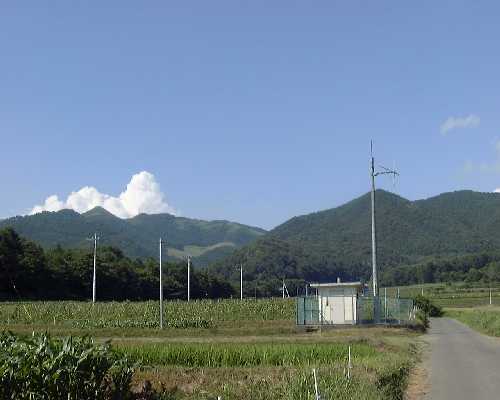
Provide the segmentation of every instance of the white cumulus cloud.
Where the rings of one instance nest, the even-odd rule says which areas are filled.
[[[141,213],[153,214],[158,213],[169,213],[175,215],[177,214],[176,210],[167,203],[158,183],[156,181],[154,175],[146,171],[143,171],[133,175],[125,190],[117,197],[112,196],[98,191],[95,187],[87,186],[83,187],[79,190],[70,194],[65,201],[61,201],[57,195],[51,195],[45,200],[43,204],[34,206],[30,214],[35,214],[44,211],[57,211],[63,209],[71,209],[77,212],[82,213],[88,211],[97,206],[101,206],[108,211],[121,218],[127,218],[132,217]]]
[[[453,130],[457,129],[474,128],[480,125],[480,117],[474,114],[471,114],[465,117],[450,117],[441,125],[440,130],[441,134],[444,135]]]

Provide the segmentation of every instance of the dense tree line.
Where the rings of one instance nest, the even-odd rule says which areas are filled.
[[[19,236],[12,228],[0,229],[0,299],[5,300],[34,299],[69,299],[82,300],[91,298],[92,290],[93,255],[90,250],[72,249],[64,249],[60,246],[47,250],[36,244]],[[145,260],[128,258],[118,249],[111,247],[99,247],[97,261],[97,296],[99,300],[134,300],[157,299],[159,288],[158,261],[150,258]],[[191,276],[191,298],[219,298],[235,296],[235,289],[227,280],[206,271],[198,271],[193,268]],[[163,263],[164,295],[166,299],[181,299],[187,296],[187,282],[186,263]]]
[[[459,281],[488,283],[493,282],[500,282],[500,252],[483,252],[483,253],[449,257],[430,257],[419,263],[407,265],[389,267],[382,269],[381,278],[383,285],[388,286],[443,282],[457,282]]]
[[[239,264],[243,264],[244,297],[281,296],[283,279],[290,295],[303,294],[307,282],[335,281],[338,277],[345,281],[359,280],[368,282],[372,274],[370,262],[349,264],[333,262],[320,251],[311,255],[296,244],[287,242],[272,237],[259,240],[256,246],[239,249],[226,260],[201,270],[193,268],[191,279],[191,298],[210,298],[239,297]],[[93,258],[91,249],[65,249],[59,246],[46,250],[35,243],[21,237],[13,230],[9,228],[0,231],[0,300],[37,299],[73,299],[82,300],[91,298]],[[486,251],[479,253],[457,256],[429,256],[416,263],[380,263],[380,286],[387,286],[425,283],[466,281],[487,283],[500,281],[500,252]],[[101,246],[98,251],[97,264],[97,295],[99,300],[133,300],[156,299],[158,295],[158,261],[152,258],[131,260],[117,248]],[[186,299],[187,286],[186,263],[164,263],[164,294],[167,299]]]

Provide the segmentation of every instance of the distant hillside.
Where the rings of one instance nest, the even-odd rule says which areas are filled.
[[[262,229],[226,221],[207,221],[178,217],[168,214],[139,215],[129,219],[120,219],[99,206],[83,214],[70,210],[63,210],[56,212],[45,212],[29,216],[19,216],[0,221],[0,228],[10,226],[21,235],[37,242],[45,247],[53,247],[59,245],[66,248],[71,247],[90,248],[92,244],[85,240],[97,231],[100,235],[102,244],[118,247],[129,257],[158,257],[158,241],[161,236],[166,240],[169,258],[181,259],[188,254],[193,255],[196,265],[204,265],[228,255],[235,249],[253,241],[265,233]]]
[[[227,275],[235,275],[232,265],[244,263],[247,279],[262,280],[276,278],[299,279],[322,281],[334,279],[338,276],[344,279],[369,279],[371,275],[371,239],[370,194],[368,193],[339,207],[294,218],[277,227],[255,242],[235,251],[231,256],[213,265],[212,268]],[[389,192],[378,190],[376,194],[377,217],[378,258],[381,271],[397,265],[414,263],[432,256],[451,256],[491,251],[500,247],[500,194],[463,191],[448,193],[424,200],[410,201]]]

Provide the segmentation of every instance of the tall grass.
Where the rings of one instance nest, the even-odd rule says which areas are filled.
[[[285,366],[292,366],[313,365],[338,362],[347,359],[348,345],[337,343],[309,343],[305,344],[289,343],[272,344],[264,343],[251,344],[231,343],[202,344],[198,343],[168,343],[164,344],[151,343],[147,344],[133,345],[121,344],[116,347],[129,358],[146,365],[160,365],[194,367],[206,367],[210,368],[221,367]],[[377,356],[376,350],[367,344],[360,343],[351,345],[352,354],[356,360]]]
[[[500,309],[492,310],[475,309],[473,310],[446,310],[445,315],[449,317],[454,318],[464,323],[472,328],[488,335],[500,337]]]

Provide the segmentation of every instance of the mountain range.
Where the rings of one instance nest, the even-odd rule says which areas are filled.
[[[270,231],[226,221],[205,221],[174,216],[167,214],[139,215],[129,219],[121,219],[99,207],[82,214],[69,210],[42,213],[29,216],[15,217],[0,221],[0,227],[11,226],[21,235],[38,242],[43,246],[84,247],[91,249],[92,244],[86,240],[95,232],[99,232],[101,245],[111,245],[119,248],[130,257],[156,257],[158,252],[158,238],[166,239],[169,258],[182,259],[188,254],[193,256],[196,265],[209,265],[209,269],[236,281],[239,277],[235,264],[244,264],[244,279],[259,281],[273,281],[272,285],[283,278],[294,280],[321,281],[334,280],[338,277],[345,279],[369,279],[371,274],[371,235],[370,192],[341,206],[293,218]],[[378,260],[381,273],[393,267],[418,263],[433,257],[451,257],[500,250],[500,194],[465,191],[450,192],[423,200],[411,201],[389,192],[377,190],[376,195]]]
[[[205,265],[231,254],[235,249],[251,242],[266,232],[262,229],[222,220],[206,221],[175,216],[168,214],[141,214],[129,219],[120,219],[99,206],[83,214],[67,209],[55,212],[44,212],[27,216],[18,216],[0,221],[0,228],[10,226],[21,235],[38,243],[47,248],[59,245],[66,248],[91,248],[92,244],[88,240],[96,231],[100,238],[99,244],[118,247],[128,256],[134,258],[157,257],[160,236],[165,240],[169,259],[182,259],[191,254],[196,265]]]

